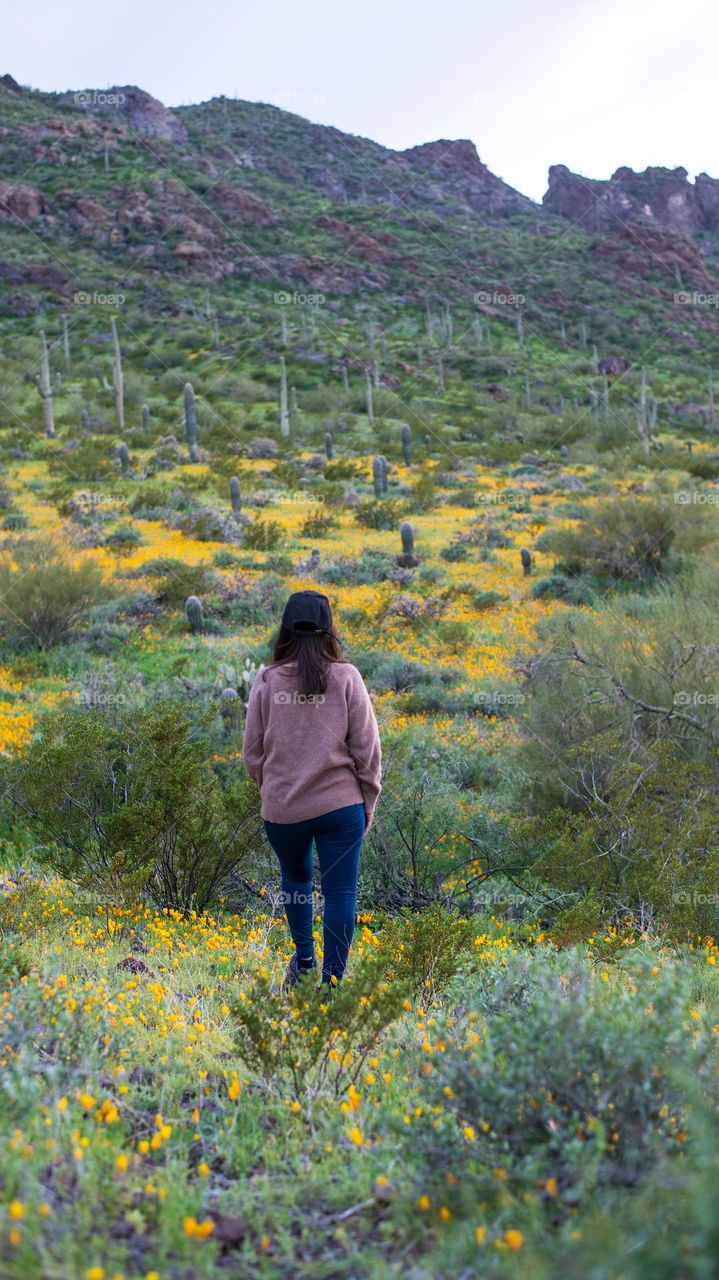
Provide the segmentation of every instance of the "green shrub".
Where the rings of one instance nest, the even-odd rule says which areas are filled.
[[[7,640],[16,647],[46,649],[65,641],[72,628],[92,606],[102,601],[109,594],[99,565],[88,559],[74,565],[65,552],[48,539],[16,546],[11,554],[0,557],[0,625]]]
[[[245,526],[243,540],[245,546],[251,549],[260,550],[271,550],[278,546],[282,540],[283,532],[281,525],[277,521],[256,519],[249,524]]]
[[[612,579],[639,580],[665,571],[671,550],[696,550],[715,540],[718,530],[714,516],[693,505],[671,504],[665,499],[618,497],[591,508],[579,526],[546,531],[541,538],[541,547],[555,554],[559,564],[571,573],[590,571]]]
[[[36,851],[37,860],[92,894],[113,902],[124,901],[146,892],[159,907],[202,910],[214,901],[233,873],[258,846],[261,827],[256,787],[248,783],[222,788],[206,760],[205,746],[184,710],[170,703],[139,709],[129,704],[114,704],[111,709],[72,709],[52,714],[40,723],[38,735],[18,759],[6,767],[4,782],[18,811],[36,828],[41,842]]]
[[[360,525],[367,528],[385,530],[397,528],[401,518],[402,506],[397,500],[384,498],[361,502],[355,513],[355,518]]]
[[[206,565],[190,565],[182,561],[167,557],[161,557],[147,562],[130,576],[134,577],[157,576],[159,580],[156,590],[158,600],[173,607],[183,606],[188,596],[194,595],[202,597],[211,591],[215,583],[215,576]]]
[[[681,981],[668,965],[650,977],[651,957],[636,975],[620,970],[607,982],[586,960],[569,951],[556,956],[543,949],[511,956],[507,965],[490,965],[463,979],[458,993],[463,1010],[458,1023],[455,1011],[438,1019],[431,1038],[436,1041],[452,1037],[465,1051],[433,1055],[434,1070],[426,1078],[425,1099],[437,1120],[415,1129],[415,1144],[424,1160],[425,1184],[441,1186],[447,1168],[455,1175],[459,1200],[469,1208],[473,1200],[498,1197],[497,1169],[503,1170],[502,1189],[521,1195],[553,1181],[558,1199],[566,1206],[586,1205],[613,1186],[625,1190],[650,1173],[657,1158],[682,1151],[686,1096],[676,1078],[682,1068],[710,1086],[712,1049],[708,1036],[695,1044],[683,1026],[691,1007]]]

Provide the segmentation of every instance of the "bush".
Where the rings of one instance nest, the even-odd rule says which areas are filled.
[[[382,951],[363,955],[354,963],[341,983],[334,987],[331,1000],[325,987],[319,989],[311,978],[284,995],[273,991],[266,978],[258,977],[244,1000],[232,1010],[236,1025],[236,1044],[239,1057],[267,1080],[283,1080],[291,1086],[297,1098],[313,1097],[322,1091],[339,1098],[358,1082],[368,1057],[374,1051],[379,1035],[403,1012],[409,986],[388,980],[388,956]]]
[[[663,499],[618,497],[588,510],[580,527],[549,530],[540,538],[540,547],[555,554],[560,565],[570,573],[591,571],[612,579],[640,580],[666,571],[670,550],[697,550],[717,537],[716,523],[710,515],[696,506],[672,504]]]
[[[258,550],[272,550],[282,541],[283,531],[279,522],[272,520],[265,521],[256,519],[245,527],[243,540],[246,547]]]
[[[402,508],[398,501],[391,499],[376,499],[362,502],[355,512],[355,518],[360,525],[367,528],[386,530],[398,528],[401,517]]]
[[[324,537],[331,531],[337,527],[337,519],[331,513],[318,509],[308,514],[305,518],[301,526],[300,532],[303,537]]]
[[[175,607],[184,606],[187,597],[191,595],[204,596],[211,591],[215,583],[215,575],[205,565],[190,565],[182,561],[167,557],[161,557],[147,562],[130,576],[156,576],[160,579],[156,589],[157,597],[160,602]]]
[[[184,710],[168,702],[146,710],[124,704],[113,708],[71,709],[50,715],[40,726],[40,733],[19,759],[6,767],[4,781],[17,809],[37,828],[42,844],[34,851],[37,859],[90,893],[117,903],[146,892],[159,907],[203,910],[213,902],[232,874],[257,846],[261,828],[255,784],[245,783],[222,790],[205,757],[205,748]]]
[[[12,554],[0,557],[0,624],[6,639],[16,646],[47,649],[64,641],[75,623],[94,605],[100,603],[108,594],[100,567],[90,559],[74,564],[61,549],[48,539],[16,546]]]
[[[442,1186],[448,1168],[467,1203],[508,1192],[520,1195],[550,1185],[563,1205],[590,1204],[595,1195],[614,1186],[623,1192],[649,1173],[658,1157],[682,1151],[686,1096],[676,1079],[681,1068],[710,1085],[712,1055],[708,1036],[697,1043],[681,1028],[690,1011],[689,994],[669,965],[650,976],[651,957],[636,975],[619,971],[607,981],[584,959],[572,952],[555,955],[543,949],[510,957],[507,965],[491,965],[462,980],[460,995],[463,1011],[457,1024],[456,1011],[439,1018],[432,1039],[460,1041],[465,1052],[435,1055],[426,1090],[429,1114],[438,1118],[415,1131],[426,1180]],[[498,1189],[496,1169],[502,1169],[502,1193]]]

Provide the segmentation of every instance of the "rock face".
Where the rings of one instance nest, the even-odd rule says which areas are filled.
[[[413,169],[422,175],[416,185],[427,195],[445,193],[448,189],[458,196],[462,202],[473,208],[486,212],[531,211],[537,207],[528,199],[502,181],[481,162],[474,144],[468,140],[451,140],[442,139],[404,150],[399,155],[410,163]]]
[[[187,142],[187,132],[184,125],[173,112],[149,94],[135,86],[112,87],[106,91],[88,91],[84,93],[66,95],[67,100],[77,101],[88,112],[102,116],[108,116],[125,121],[137,134],[177,143]]]
[[[550,167],[548,190],[543,199],[544,207],[590,230],[616,232],[630,223],[643,222],[692,240],[699,231],[719,231],[719,181],[704,174],[698,176],[695,183],[691,183],[684,168],[668,169],[654,166],[638,173],[627,167],[618,168],[609,180],[592,180],[573,173],[564,164]]]
[[[7,182],[0,182],[0,216],[6,215],[14,216],[24,221],[36,218],[49,212],[49,205],[44,195],[37,189],[29,185]]]

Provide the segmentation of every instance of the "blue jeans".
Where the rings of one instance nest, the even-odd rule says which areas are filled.
[[[314,958],[313,917],[313,840],[316,846],[319,860],[322,892],[325,901],[324,920],[324,955],[322,980],[329,983],[333,977],[339,981],[343,975],[354,930],[359,860],[365,829],[365,812],[363,804],[356,803],[302,822],[285,824],[265,821],[264,826],[269,842],[280,861],[284,902],[287,919],[298,957],[305,961]]]

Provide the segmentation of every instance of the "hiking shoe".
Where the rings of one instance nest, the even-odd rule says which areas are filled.
[[[300,967],[299,960],[296,952],[290,960],[282,986],[282,990],[286,991],[295,986],[307,975],[313,972],[317,967],[317,963],[315,959],[310,967]]]

